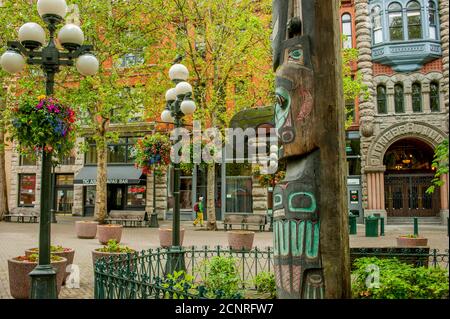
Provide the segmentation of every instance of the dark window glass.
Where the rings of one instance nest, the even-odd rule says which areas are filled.
[[[180,179],[180,208],[183,209],[192,209],[192,176],[182,176]]]
[[[61,161],[60,165],[74,165],[75,163],[75,157],[73,156],[68,156],[70,157],[66,157]]]
[[[381,10],[379,6],[377,6],[372,9],[372,16],[373,34],[373,38],[374,44],[382,43],[383,39],[382,28],[382,14]]]
[[[412,1],[408,3],[407,8],[408,33],[408,39],[420,39],[422,38],[421,15],[420,4],[416,1]]]
[[[32,157],[34,156],[26,155],[20,155],[20,166],[32,166],[36,165],[36,158]]]
[[[432,112],[438,112],[440,111],[440,107],[439,98],[440,100],[439,93],[439,86],[437,82],[431,82],[430,85],[430,108]]]
[[[96,164],[97,162],[97,156],[96,145],[95,141],[91,140],[88,141],[89,144],[88,149],[85,155],[85,164]]]
[[[396,84],[394,87],[394,98],[395,112],[398,113],[404,113],[404,94],[403,85],[399,84]]]
[[[109,144],[107,148],[107,159],[108,163],[133,163],[136,155],[136,151],[134,146],[139,138],[130,137],[128,138],[123,137]],[[96,146],[95,142],[89,143],[89,147],[85,157],[85,164],[93,164],[97,163],[97,157]]]
[[[386,114],[387,112],[387,106],[386,87],[383,85],[378,85],[377,88],[377,103],[378,113],[381,114]]]
[[[127,206],[137,207],[138,206],[145,206],[146,194],[146,186],[138,185],[131,185],[127,187]]]
[[[422,104],[421,87],[420,83],[413,83],[412,88],[412,102],[413,112],[421,112],[422,110]]]
[[[125,163],[126,161],[126,152],[127,148],[125,139],[119,139],[118,143],[108,145],[107,153],[107,159],[108,163]]]
[[[18,205],[19,207],[30,206],[34,206],[35,204],[35,199],[36,179],[36,175],[34,174],[19,174],[19,201]]]
[[[351,15],[347,13],[346,13],[342,15],[342,32],[345,37],[344,41],[343,42],[343,48],[347,49],[348,48],[352,48],[352,26]]]
[[[429,1],[428,17],[429,21],[429,30],[430,38],[433,39],[438,39],[437,34],[437,17],[436,6],[434,2],[433,1]]]
[[[393,41],[404,40],[403,29],[403,21],[402,8],[400,4],[398,3],[392,3],[389,7],[388,9],[389,13],[389,24],[390,40]]]
[[[96,186],[94,185],[90,185],[92,186],[86,186],[85,189],[85,206],[91,207],[95,206],[96,190]]]

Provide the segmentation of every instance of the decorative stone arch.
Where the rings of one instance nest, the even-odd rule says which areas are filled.
[[[438,128],[429,124],[421,122],[411,122],[407,123],[401,123],[395,124],[382,131],[374,141],[370,145],[367,155],[367,168],[377,168],[384,171],[383,160],[386,150],[395,142],[401,139],[409,137],[418,139],[423,141],[430,145],[433,149],[446,138],[446,134]]]

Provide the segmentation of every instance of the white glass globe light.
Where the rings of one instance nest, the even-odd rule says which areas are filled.
[[[187,68],[182,64],[174,64],[169,70],[169,78],[172,80],[179,80],[186,81],[189,75],[189,72]]]
[[[171,114],[170,110],[166,109],[161,113],[161,120],[164,122],[169,123],[173,123],[174,120]]]
[[[276,145],[271,145],[270,148],[270,153],[278,153],[278,146]]]
[[[180,95],[184,95],[190,93],[192,93],[192,86],[187,82],[183,82],[185,81],[178,83],[175,88],[177,96]]]
[[[271,161],[278,161],[278,157],[277,153],[271,153],[270,156],[269,155]]]
[[[23,69],[25,65],[25,61],[24,57],[20,54],[12,50],[7,50],[0,58],[0,64],[5,71],[11,74],[13,74],[19,72]]]
[[[196,108],[195,102],[192,100],[183,100],[180,106],[181,111],[186,115],[189,115],[194,113]]]
[[[86,53],[88,54],[84,54],[77,59],[76,66],[77,69],[82,75],[89,76],[96,74],[99,68],[99,63],[96,57],[92,54]]]
[[[56,15],[62,18],[66,17],[67,11],[67,5],[65,0],[38,0],[37,5],[37,9],[40,16],[42,17],[49,14]]]
[[[165,96],[166,101],[172,101],[176,100],[177,96],[175,88],[170,88],[172,89],[167,90]]]
[[[58,34],[58,39],[59,41],[63,46],[64,47],[76,49],[76,47],[80,46],[83,44],[84,40],[84,34],[80,27],[74,24],[65,24],[60,30]]]
[[[277,161],[272,161],[272,159],[269,163],[268,172],[269,174],[273,174],[276,173],[277,169],[278,169],[278,165]]]
[[[45,43],[46,35],[44,29],[38,24],[33,22],[29,22],[21,26],[18,32],[19,41],[27,48],[32,47],[36,48]]]

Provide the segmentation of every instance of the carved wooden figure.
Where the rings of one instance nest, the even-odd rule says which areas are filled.
[[[322,95],[326,90],[322,87],[314,68],[319,69],[319,74],[324,72],[321,60],[320,44],[315,45],[315,39],[320,36],[315,21],[316,16],[323,17],[324,12],[318,11],[332,8],[320,5],[335,0],[273,0],[273,51],[274,68],[276,72],[275,87],[277,100],[274,113],[277,132],[282,145],[279,158],[287,161],[286,178],[274,188],[274,248],[276,281],[278,297],[282,299],[290,298],[295,299],[299,298],[316,299],[348,296],[349,289],[346,278],[342,281],[346,287],[336,287],[336,281],[326,280],[336,269],[329,270],[325,276],[322,250],[335,249],[329,245],[330,240],[326,241],[325,248],[321,241],[325,235],[322,225],[324,218],[324,208],[329,213],[325,215],[327,222],[332,220],[327,202],[325,189],[331,190],[336,187],[337,197],[344,194],[339,174],[343,172],[339,169],[329,185],[322,185],[326,166],[334,163],[324,163],[324,159],[330,152],[333,139],[324,138],[324,128],[327,124],[323,108]],[[343,213],[344,203],[342,198],[337,200],[335,214],[338,218]],[[342,134],[342,128],[338,125],[335,132],[329,134]],[[340,228],[345,221],[335,226],[341,236]],[[345,245],[337,244],[336,249],[341,249]],[[333,99],[339,92],[329,95]],[[334,102],[339,107],[339,97]],[[342,136],[337,136],[335,140],[337,143]],[[346,265],[344,260],[338,265]],[[342,163],[342,156],[337,162]],[[344,271],[343,276],[349,275]]]

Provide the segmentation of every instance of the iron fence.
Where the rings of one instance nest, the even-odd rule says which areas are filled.
[[[214,248],[205,247],[186,247],[180,252],[161,248],[101,259],[95,263],[94,276],[94,298],[100,299],[220,299],[223,294],[222,290],[210,291],[202,284],[208,275],[205,270],[205,262],[215,256],[234,257],[239,272],[241,289],[256,290],[253,279],[261,272],[273,272],[273,249],[269,247],[264,249],[255,248],[249,251],[238,251],[218,246]],[[448,248],[443,254],[436,249],[422,248],[351,248],[350,255],[352,264],[355,259],[364,257],[395,258],[419,266],[448,268]],[[181,284],[172,278],[168,278],[166,268],[172,259],[171,255],[181,253],[183,258],[175,260],[182,260],[186,270],[186,274],[193,276],[193,285],[185,282]],[[241,294],[236,294],[234,298],[242,298]]]

